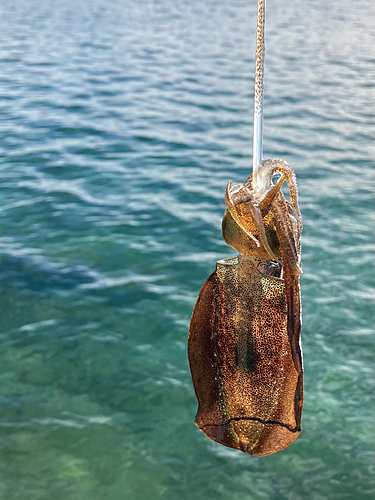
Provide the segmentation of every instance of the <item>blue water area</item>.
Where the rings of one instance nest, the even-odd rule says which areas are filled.
[[[253,79],[255,45],[256,1],[192,0],[81,0],[0,0],[0,182],[0,500],[368,500],[374,495],[374,368],[373,364],[374,226],[374,3],[366,0],[311,0],[305,3],[268,0],[267,22],[264,156],[286,159],[297,173],[304,226],[302,291],[305,398],[301,437],[286,450],[268,457],[253,457],[222,446],[206,438],[193,424],[197,406],[187,360],[187,329],[197,294],[218,260],[235,254],[223,241],[220,230],[227,181],[243,182],[251,172]]]

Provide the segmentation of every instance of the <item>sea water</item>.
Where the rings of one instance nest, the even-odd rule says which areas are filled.
[[[301,436],[285,451],[258,459],[209,441],[193,424],[197,406],[187,361],[187,329],[197,294],[219,259],[236,255],[223,241],[220,230],[227,181],[244,182],[251,172],[253,75],[255,47],[256,1],[192,0],[63,0],[0,0],[0,321],[0,500],[364,500],[373,498],[374,431],[373,308],[374,280],[374,91],[375,71],[373,3],[365,0],[291,2],[268,0],[266,34],[264,157],[286,159],[296,171],[304,224],[302,293],[305,394]]]

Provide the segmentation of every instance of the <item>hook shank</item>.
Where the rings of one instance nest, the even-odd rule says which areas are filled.
[[[262,161],[263,153],[263,99],[264,91],[263,87],[264,73],[265,37],[265,18],[266,0],[258,0],[257,23],[256,50],[255,90],[254,93],[254,124],[253,147],[253,157],[254,187],[256,191],[258,187],[257,182],[257,173],[258,167]]]

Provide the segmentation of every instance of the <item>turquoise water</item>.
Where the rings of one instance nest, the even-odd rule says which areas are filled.
[[[187,331],[191,312],[201,285],[214,268],[216,260],[233,255],[219,234],[227,180],[243,182],[250,173],[256,1],[121,1],[0,0],[0,154],[0,315],[1,319],[0,448],[0,500],[264,500],[363,500],[373,498],[374,433],[373,428],[374,171],[373,166],[375,57],[374,52],[374,7],[370,2],[312,0],[303,4],[274,0],[268,1],[265,118],[265,157],[279,157],[289,162],[297,172],[303,218],[303,340],[305,367],[305,399],[301,437],[283,452],[264,458],[250,457],[210,441],[193,425],[197,406],[187,362]]]

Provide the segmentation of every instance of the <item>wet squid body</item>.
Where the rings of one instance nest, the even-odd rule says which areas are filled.
[[[240,253],[237,257],[218,261],[214,272],[203,285],[193,312],[189,329],[189,362],[199,406],[195,421],[197,426],[210,438],[224,445],[257,456],[268,455],[284,449],[296,439],[301,432],[302,390],[302,359],[300,343],[301,309],[299,278],[301,274],[300,238],[303,223],[299,209],[295,174],[286,162],[279,160],[265,160],[258,169],[256,191],[253,175],[243,184],[229,183],[225,195],[227,210],[224,216],[222,230],[226,243]],[[290,202],[286,200],[281,190],[284,181],[289,186]],[[271,183],[274,173],[282,174],[276,184]]]

